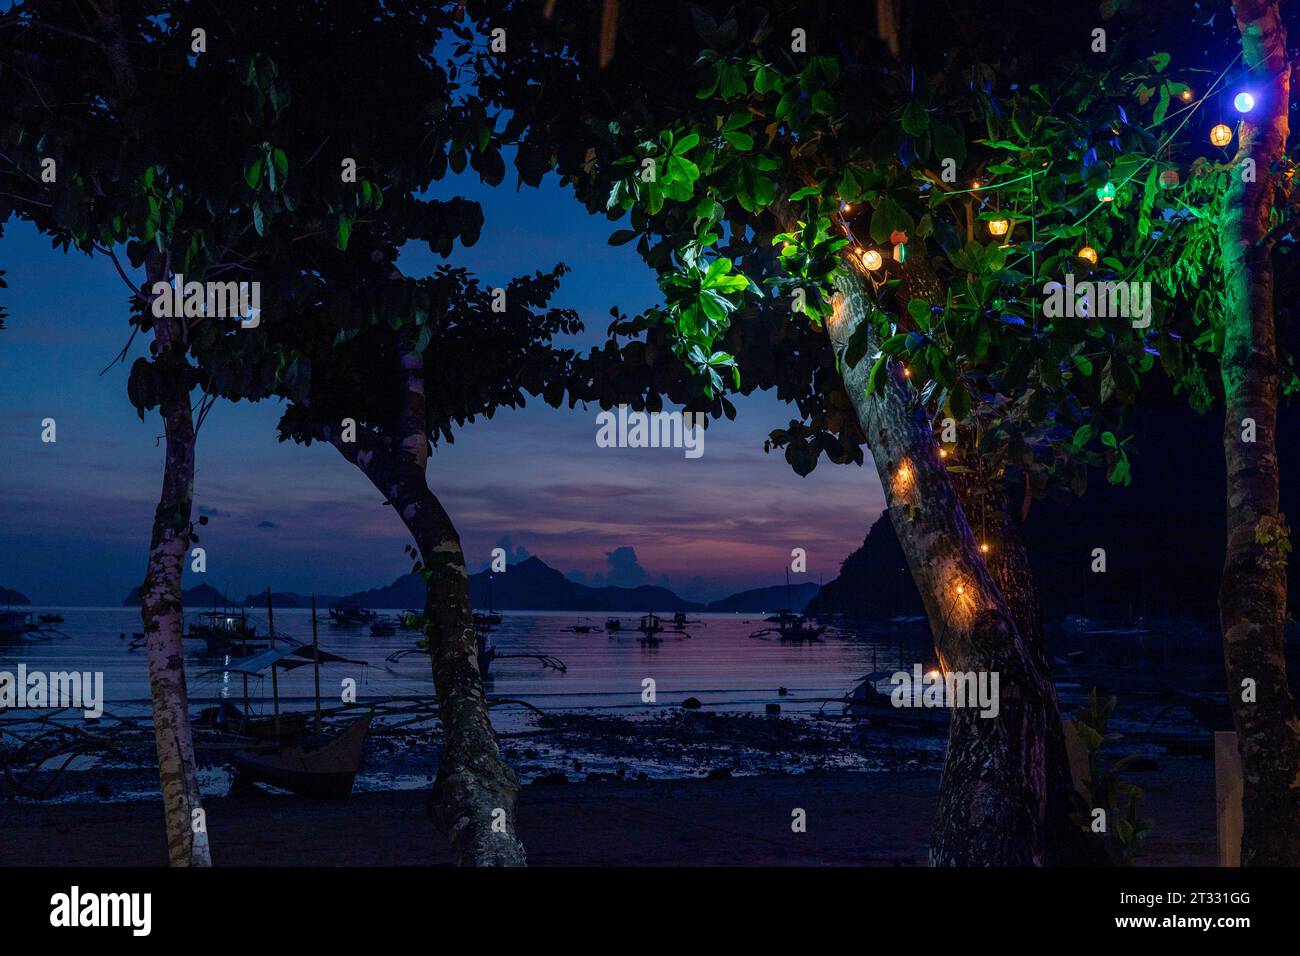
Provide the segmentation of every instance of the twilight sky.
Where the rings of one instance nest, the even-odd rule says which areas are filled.
[[[716,598],[739,589],[781,583],[792,547],[807,549],[809,580],[832,579],[884,505],[873,467],[821,465],[803,480],[761,445],[769,429],[786,424],[793,413],[768,394],[738,401],[738,420],[711,423],[700,459],[686,460],[681,449],[603,449],[595,446],[597,408],[555,411],[538,402],[459,431],[455,444],[434,450],[428,478],[459,528],[473,570],[503,540],[588,584],[664,583],[690,599]],[[38,604],[117,605],[143,577],[151,524],[161,480],[161,422],[154,412],[141,422],[125,397],[129,363],[146,348],[139,336],[127,361],[99,375],[128,338],[126,291],[109,260],[54,250],[26,224],[12,222],[0,242],[0,265],[11,288],[0,291],[11,315],[0,335],[0,441],[9,452],[0,471],[0,586],[18,589]],[[262,588],[340,594],[386,584],[410,568],[404,527],[360,473],[330,447],[285,445],[274,440],[279,404],[219,403],[199,434],[195,502],[211,523],[199,532],[209,560],[206,575],[186,573],[185,587],[208,583],[239,598]],[[452,256],[491,284],[562,261],[572,268],[553,304],[577,309],[588,329],[576,342],[584,348],[603,339],[611,305],[633,314],[659,300],[652,275],[629,246],[613,248],[605,241],[615,225],[590,215],[552,179],[536,190],[488,189],[464,178],[447,189],[482,201],[487,220],[479,243]],[[412,276],[440,261],[424,248],[403,255],[403,269]],[[41,443],[41,419],[57,421],[57,443]]]

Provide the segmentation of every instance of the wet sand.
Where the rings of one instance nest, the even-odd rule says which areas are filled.
[[[523,788],[519,805],[519,828],[533,866],[725,866],[736,865],[923,866],[939,776],[930,770],[885,773],[824,772],[728,778],[534,784]],[[256,791],[239,797],[211,798],[205,803],[216,865],[267,866],[405,866],[450,864],[450,849],[426,817],[423,791],[399,791],[359,794],[344,803],[325,803]],[[160,803],[39,804],[0,803],[0,865],[162,865],[166,858]],[[1124,775],[1147,791],[1142,812],[1154,825],[1138,865],[1214,865],[1216,861],[1213,762],[1199,757],[1161,757],[1155,770]],[[807,832],[791,832],[793,809],[806,810]]]

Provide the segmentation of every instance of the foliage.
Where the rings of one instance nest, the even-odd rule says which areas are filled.
[[[1129,865],[1134,862],[1149,831],[1150,823],[1138,816],[1138,805],[1143,795],[1140,788],[1121,779],[1120,774],[1139,759],[1134,756],[1125,757],[1108,767],[1103,766],[1101,753],[1104,745],[1120,739],[1118,735],[1108,733],[1107,726],[1117,702],[1113,695],[1099,700],[1097,688],[1092,688],[1087,705],[1080,708],[1074,725],[1086,748],[1088,763],[1087,775],[1082,782],[1089,794],[1086,800],[1076,792],[1072,793],[1075,803],[1073,819],[1079,825],[1090,830],[1095,809],[1105,810],[1106,827],[1102,839],[1107,852],[1115,864]]]

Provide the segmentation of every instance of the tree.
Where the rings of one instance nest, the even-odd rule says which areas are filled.
[[[796,396],[807,421],[772,435],[796,470],[809,471],[819,455],[861,461],[860,443],[869,444],[946,670],[998,670],[1013,702],[995,722],[955,715],[932,858],[937,862],[1046,862],[1072,854],[1079,832],[1069,821],[1070,780],[1032,582],[1006,513],[1004,480],[1014,468],[1029,490],[1076,483],[1087,464],[1105,464],[1112,481],[1125,481],[1129,461],[1097,393],[1131,381],[1154,362],[1125,320],[1051,334],[1026,286],[1057,274],[1076,258],[1062,243],[1087,207],[1100,207],[1076,166],[1098,114],[1120,123],[1104,95],[1093,94],[1079,121],[1054,123],[1051,95],[1084,92],[1097,70],[1059,91],[1033,71],[1061,51],[1023,58],[1003,32],[990,33],[958,12],[941,24],[966,43],[958,53],[938,41],[932,55],[882,67],[883,50],[836,27],[852,17],[836,5],[796,5],[712,17],[698,7],[623,18],[617,59],[607,69],[564,70],[569,50],[582,50],[580,18],[547,31],[522,7],[492,12],[489,22],[535,41],[524,56],[483,59],[481,86],[510,105],[521,179],[531,182],[553,163],[592,210],[632,219],[610,242],[631,241],[659,273],[666,306],[647,318],[667,330],[679,359],[696,369],[704,394],[725,405],[724,389],[774,385],[783,397]],[[1027,238],[1015,258],[1000,241],[975,241],[975,225],[1007,218],[997,207],[1005,180],[1042,205],[1032,217],[1061,231]],[[940,449],[931,424],[940,417],[964,422],[965,438]],[[1009,535],[993,555],[970,525],[973,516]],[[1077,55],[1041,74],[1064,80]],[[997,188],[963,187],[988,171]],[[943,457],[978,449],[970,466]],[[1027,226],[1029,207],[1006,211]],[[1012,164],[1032,171],[1015,178]]]
[[[572,352],[550,347],[552,337],[581,329],[574,313],[546,307],[565,269],[516,279],[500,290],[486,289],[463,270],[443,267],[433,276],[418,281],[400,276],[388,267],[365,276],[326,275],[318,298],[282,333],[305,349],[313,367],[310,390],[289,406],[281,422],[281,438],[304,442],[327,441],[363,472],[403,521],[415,542],[416,569],[426,581],[425,622],[445,739],[431,806],[463,864],[523,865],[525,853],[515,834],[516,777],[499,753],[487,712],[468,585],[468,569],[454,523],[428,484],[429,440],[454,441],[454,430],[504,407],[523,406],[528,395],[546,395],[553,405],[563,397]],[[377,250],[376,261],[391,263],[395,248],[377,223],[353,235],[352,243]],[[345,346],[333,345],[339,334],[347,339]]]
[[[1300,863],[1300,715],[1288,684],[1284,648],[1287,595],[1286,574],[1291,532],[1280,509],[1276,433],[1280,380],[1274,300],[1274,248],[1281,231],[1290,229],[1294,219],[1275,216],[1275,208],[1291,202],[1283,175],[1289,129],[1291,63],[1286,50],[1287,31],[1275,0],[1234,0],[1236,22],[1241,35],[1244,65],[1257,104],[1238,127],[1238,144],[1224,198],[1218,238],[1226,294],[1221,369],[1225,407],[1224,444],[1227,472],[1227,551],[1220,591],[1220,606],[1230,701],[1245,773],[1242,865],[1295,865]]]
[[[6,88],[24,92],[5,101],[3,157],[16,184],[0,214],[28,217],[64,247],[113,256],[122,248],[132,268],[144,268],[144,281],[134,283],[121,263],[117,267],[132,290],[132,325],[154,337],[150,357],[135,360],[128,393],[139,412],[159,408],[167,439],[164,479],[142,600],[148,642],[155,724],[172,863],[208,863],[206,836],[191,824],[200,808],[182,662],[180,580],[189,545],[196,540],[191,514],[196,428],[216,400],[308,396],[312,361],[280,326],[317,294],[320,275],[362,275],[386,265],[370,259],[375,247],[349,243],[383,212],[384,235],[427,240],[435,252],[448,253],[456,240],[476,238],[482,215],[473,202],[424,198],[430,183],[470,163],[485,177],[499,179],[505,167],[489,140],[490,129],[473,100],[459,100],[453,73],[430,54],[459,13],[454,4],[432,10],[419,3],[282,5],[273,18],[254,8],[227,9],[205,2],[103,3],[92,18],[57,0],[33,0],[0,20],[10,42],[3,66]],[[181,274],[198,281],[237,279],[265,287],[262,315],[217,311],[202,295],[179,314],[156,314],[161,287]],[[439,693],[460,679],[465,688],[459,706],[442,714],[446,726],[461,720],[490,728],[477,673],[439,678]],[[498,758],[494,743],[480,736],[453,750],[470,776]],[[193,120],[180,138],[163,117]],[[56,162],[57,176],[42,178],[47,159]],[[190,394],[200,394],[197,422]]]

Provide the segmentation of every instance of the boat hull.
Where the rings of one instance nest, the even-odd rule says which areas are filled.
[[[320,746],[300,745],[287,746],[275,753],[239,752],[233,755],[232,760],[239,771],[246,777],[286,789],[298,794],[323,799],[345,799],[351,794],[360,762],[363,746],[372,718],[368,715],[355,721],[338,735]]]

